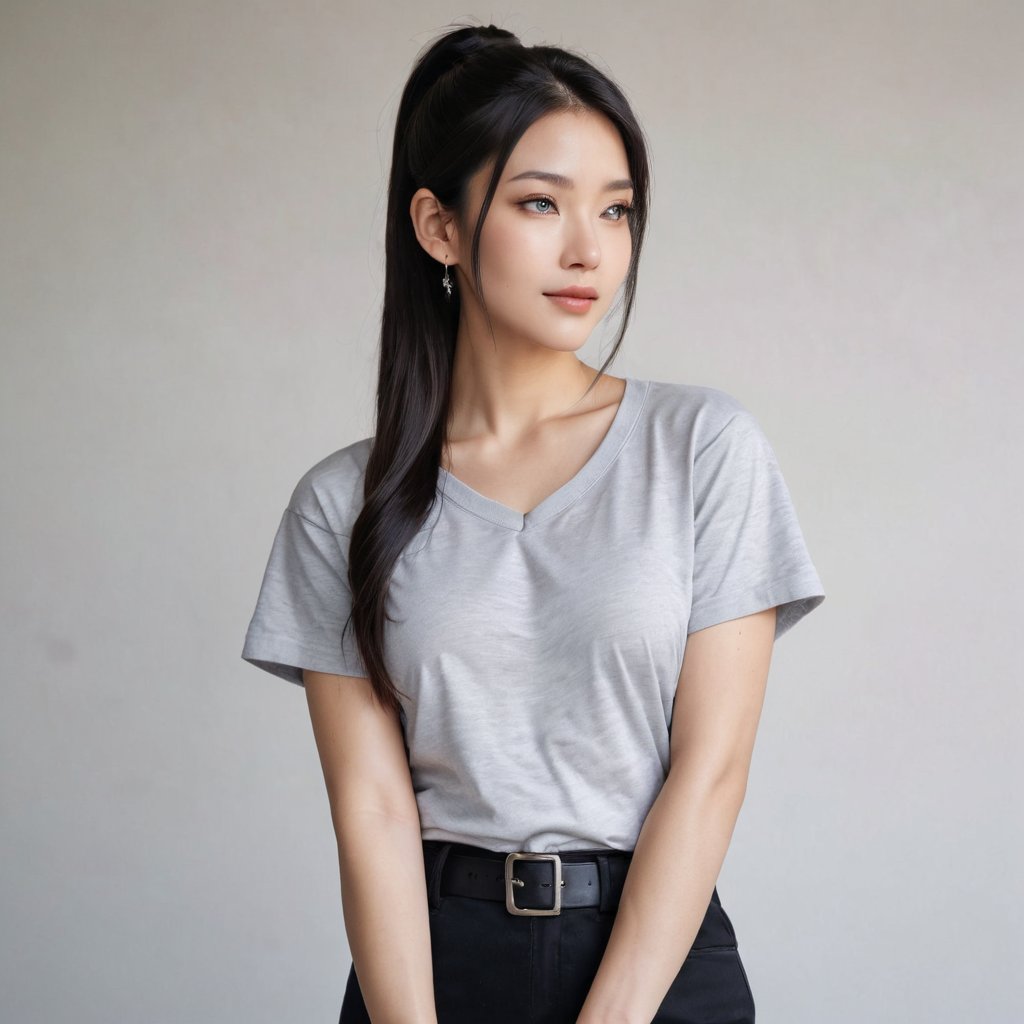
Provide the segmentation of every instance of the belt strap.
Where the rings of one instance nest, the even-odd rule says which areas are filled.
[[[608,867],[604,872],[597,854],[589,860],[561,860],[560,908],[595,906],[610,909],[617,908],[631,857],[612,850],[607,856],[600,855]],[[506,903],[506,853],[492,857],[472,855],[458,852],[452,849],[444,860],[440,882],[440,895],[463,896]],[[557,865],[551,860],[516,859],[512,863],[512,876],[516,879],[514,899],[518,907],[528,909],[549,909],[556,903],[553,888]]]

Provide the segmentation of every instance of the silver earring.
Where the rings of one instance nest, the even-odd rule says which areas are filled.
[[[442,281],[442,285],[446,292],[446,298],[450,300],[452,291],[452,281],[448,274],[447,255],[445,255],[445,272]]]

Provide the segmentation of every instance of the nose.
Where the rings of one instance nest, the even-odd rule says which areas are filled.
[[[598,266],[601,258],[601,252],[597,232],[586,216],[580,215],[567,223],[563,255],[563,267],[568,268],[580,266],[590,268]]]

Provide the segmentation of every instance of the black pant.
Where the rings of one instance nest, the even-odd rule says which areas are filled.
[[[438,1024],[575,1024],[609,939],[631,854],[614,851],[575,851],[561,855],[563,862],[606,859],[599,872],[603,881],[600,905],[562,908],[560,915],[521,916],[510,913],[502,901],[445,894],[444,866],[449,850],[494,858],[496,871],[502,871],[505,854],[467,845],[425,840],[423,844],[428,891],[435,1002]],[[755,1006],[732,924],[722,906],[716,888],[690,951],[651,1024],[754,1024]],[[368,1024],[369,1019],[353,967],[349,973],[339,1024]]]

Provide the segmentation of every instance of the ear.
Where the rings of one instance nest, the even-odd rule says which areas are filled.
[[[447,261],[447,266],[454,266],[460,262],[461,255],[457,221],[454,212],[444,207],[432,192],[424,187],[415,192],[410,203],[410,216],[417,239],[424,250],[440,263]]]

